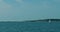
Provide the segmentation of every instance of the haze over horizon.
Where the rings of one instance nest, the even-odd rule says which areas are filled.
[[[45,19],[50,18],[48,19],[52,18],[55,18],[60,19],[60,0],[0,0],[0,20],[28,20],[41,19]]]

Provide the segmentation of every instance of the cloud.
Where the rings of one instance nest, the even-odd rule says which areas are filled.
[[[17,5],[18,6],[19,5],[23,6],[21,8],[24,7],[25,4],[27,8],[27,4],[29,6],[31,5],[33,7],[37,5],[38,8],[38,5],[40,5],[39,7],[43,7],[43,8],[45,7],[46,8],[48,7],[48,8],[50,7],[51,8],[56,6],[53,2],[59,2],[60,0],[52,0],[53,2],[52,3],[51,2],[49,2],[49,0],[46,1],[39,0],[38,3],[36,2],[34,4],[33,2],[36,1],[36,0],[33,1],[33,0],[31,4],[29,2],[27,2],[28,4],[25,3],[23,4],[24,1],[26,0],[23,1],[23,0],[16,0],[16,2],[18,2],[18,3],[16,3],[16,5],[15,5],[15,3],[9,5],[9,4],[7,4],[6,2],[3,1],[3,0],[0,0],[1,3],[0,3],[0,8],[11,8],[11,6],[13,6],[13,4],[16,6]],[[18,4],[18,3],[21,3],[21,4]],[[40,4],[38,4],[38,3],[40,3]],[[39,2],[39,1],[41,1]],[[33,6],[33,5],[35,5]],[[30,1],[30,0],[29,0]],[[33,4],[32,3],[33,3]],[[37,3],[37,4],[36,3]],[[21,5],[22,4],[22,5]],[[29,7],[28,8],[29,8]]]
[[[11,8],[11,5],[9,5],[2,0],[0,0],[0,9],[6,9]]]

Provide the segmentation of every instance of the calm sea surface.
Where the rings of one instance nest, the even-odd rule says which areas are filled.
[[[60,21],[55,21],[57,22],[54,21],[50,23],[49,22],[45,22],[39,21],[41,22],[0,22],[0,32],[60,32]]]

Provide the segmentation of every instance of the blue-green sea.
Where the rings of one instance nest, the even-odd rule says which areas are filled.
[[[15,21],[17,22],[0,22],[0,32],[60,32],[60,21],[55,21],[57,22],[54,21],[50,23],[45,21],[41,21],[31,22],[19,22]]]

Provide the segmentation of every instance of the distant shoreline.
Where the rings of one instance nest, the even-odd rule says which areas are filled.
[[[0,22],[32,22],[43,21],[60,21],[60,19],[39,19],[41,20],[37,19],[39,20],[27,20],[23,21],[17,20],[0,20]]]

